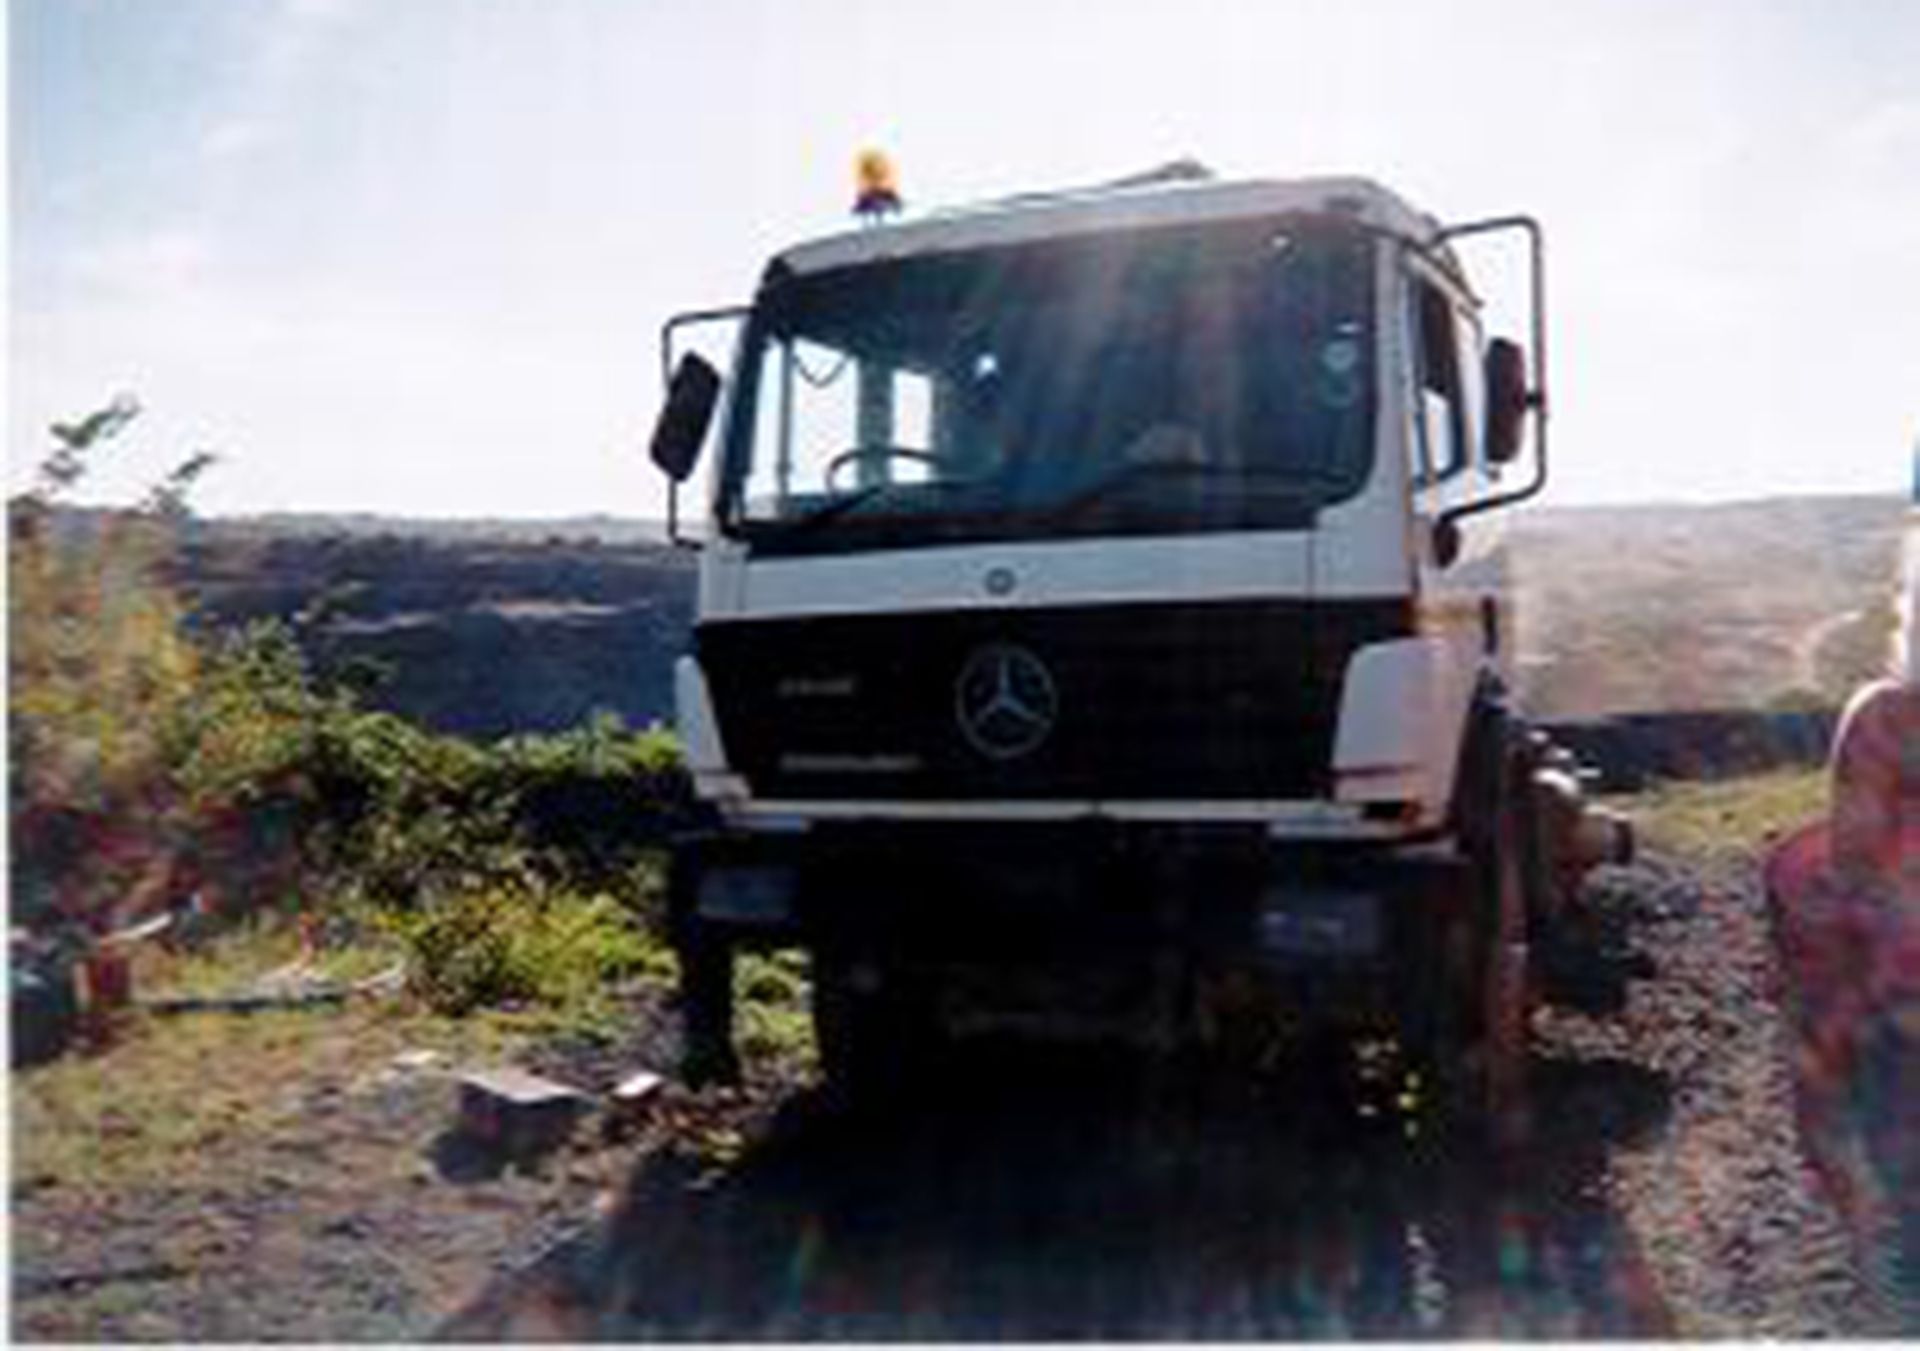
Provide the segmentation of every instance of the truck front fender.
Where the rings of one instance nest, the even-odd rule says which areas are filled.
[[[676,659],[674,674],[676,729],[697,796],[704,800],[744,796],[744,783],[730,769],[707,684],[697,659],[689,654]]]
[[[1411,814],[1406,824],[1437,825],[1445,819],[1478,671],[1477,654],[1441,637],[1419,636],[1366,645],[1350,657],[1343,682],[1332,764],[1337,801],[1364,803],[1402,803]]]

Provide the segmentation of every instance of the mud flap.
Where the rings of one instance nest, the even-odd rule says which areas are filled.
[[[1438,1007],[1433,1014],[1424,1053],[1442,1090],[1443,1109],[1453,1125],[1482,1135],[1499,1152],[1523,1142],[1530,1130],[1527,1075],[1530,1016],[1535,1003],[1527,873],[1527,819],[1515,785],[1524,782],[1525,751],[1498,702],[1483,705],[1463,765],[1456,801],[1456,831],[1468,863],[1459,904],[1443,938]]]
[[[734,943],[726,925],[701,917],[700,902],[705,873],[704,840],[697,838],[680,841],[674,849],[669,873],[669,930],[680,968],[680,1006],[683,1041],[681,1075],[690,1085],[737,1082],[739,1067],[733,1043],[734,1006],[733,995]]]

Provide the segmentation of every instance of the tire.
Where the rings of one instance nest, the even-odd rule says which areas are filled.
[[[1525,817],[1514,793],[1501,808],[1497,833],[1487,855],[1474,863],[1476,917],[1481,934],[1480,988],[1469,993],[1479,1002],[1478,1035],[1471,1061],[1468,1110],[1498,1144],[1519,1144],[1528,1131],[1527,1077],[1529,1026],[1533,1000],[1524,863]]]
[[[1428,1006],[1421,1016],[1423,1052],[1448,1124],[1501,1146],[1521,1144],[1530,1129],[1527,1080],[1529,1022],[1535,1001],[1529,954],[1528,871],[1531,822],[1522,785],[1526,780],[1526,752],[1504,711],[1495,705],[1480,709],[1463,766],[1455,826],[1466,866],[1431,942],[1429,979],[1423,983]]]
[[[681,971],[681,999],[684,1048],[682,1074],[688,1085],[733,1084],[740,1080],[740,1068],[733,1037],[734,1009],[734,945],[723,928],[695,920],[681,924],[677,949]]]
[[[931,1012],[922,999],[912,996],[902,969],[844,947],[816,948],[813,958],[812,1006],[820,1066],[827,1091],[834,1100],[846,1106],[870,1106],[884,1099],[896,1097],[914,1078],[927,1042]]]

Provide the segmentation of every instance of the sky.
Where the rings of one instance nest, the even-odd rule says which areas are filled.
[[[900,0],[12,0],[8,13],[8,461],[17,488],[49,445],[45,427],[132,390],[147,412],[103,452],[89,492],[124,501],[199,448],[222,457],[196,497],[207,512],[366,511],[422,516],[660,515],[664,490],[644,451],[659,401],[657,331],[674,311],[745,301],[768,254],[848,222],[854,156],[869,145],[893,156],[910,209],[1096,181],[1189,155],[1232,177],[1363,172],[1446,220],[1530,211],[1547,230],[1554,468],[1548,500],[1565,503],[1905,490],[1920,422],[1920,5],[1900,0],[1639,0],[1455,3],[981,0],[939,5]],[[1473,255],[1497,280],[1513,259]]]

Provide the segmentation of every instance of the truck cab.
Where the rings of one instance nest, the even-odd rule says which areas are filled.
[[[1164,1042],[1194,1033],[1211,979],[1252,969],[1282,1000],[1333,975],[1363,996],[1337,1003],[1427,1026],[1440,1002],[1472,1002],[1468,1034],[1486,1040],[1489,971],[1526,960],[1519,834],[1504,805],[1538,765],[1506,693],[1513,646],[1496,509],[1523,500],[1545,482],[1544,395],[1519,343],[1490,337],[1451,241],[1463,234],[1514,228],[1530,243],[1533,367],[1542,355],[1540,232],[1523,216],[1447,229],[1365,178],[1230,182],[1184,175],[863,226],[781,252],[742,312],[731,372],[665,348],[672,375],[654,457],[677,485],[703,453],[712,459],[693,648],[676,665],[677,722],[707,824],[676,845],[672,896],[695,1062],[730,1069],[726,969],[741,944],[796,942],[811,949],[828,1076],[871,1074],[903,1027],[966,1020],[1039,970],[1059,978],[1026,1022],[1076,1023],[1075,1005]]]

